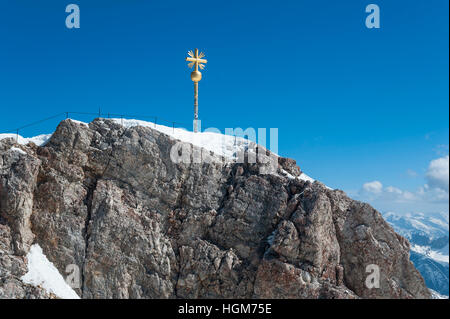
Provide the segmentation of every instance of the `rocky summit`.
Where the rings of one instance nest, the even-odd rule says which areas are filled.
[[[409,259],[409,242],[395,232],[376,210],[369,205],[350,199],[342,191],[329,189],[318,181],[312,182],[298,178],[301,173],[294,160],[278,157],[278,171],[271,174],[260,174],[261,163],[242,163],[210,153],[211,160],[200,163],[173,163],[170,153],[177,140],[157,130],[140,126],[127,128],[112,120],[98,119],[86,125],[68,119],[61,122],[45,146],[17,144],[14,138],[0,139],[0,298],[56,298],[41,286],[27,284],[21,279],[28,270],[27,255],[32,244],[38,244],[50,262],[66,277],[68,264],[79,268],[79,285],[73,289],[82,298],[431,298],[421,276]],[[379,267],[379,285],[367,285],[372,273],[370,265]]]

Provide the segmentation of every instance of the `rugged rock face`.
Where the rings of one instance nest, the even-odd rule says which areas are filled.
[[[77,264],[81,273],[81,286],[75,291],[84,298],[420,298],[430,298],[429,293],[421,276],[409,260],[409,244],[386,223],[378,212],[368,205],[350,199],[341,191],[328,189],[319,182],[312,183],[288,176],[284,172],[298,177],[300,170],[293,160],[279,158],[279,174],[263,175],[258,172],[261,164],[237,163],[209,154],[213,161],[185,164],[171,162],[170,149],[177,141],[151,128],[137,127],[127,129],[111,121],[98,119],[86,126],[69,120],[61,122],[46,147],[14,145],[13,139],[0,140],[0,297],[13,298],[33,297],[46,298],[50,296],[36,288],[26,286],[18,279],[26,272],[25,256],[31,244],[36,241],[63,275],[68,264]],[[366,267],[371,264],[378,265],[381,275],[379,288],[366,288]],[[23,148],[26,154],[12,150],[11,146]]]
[[[4,220],[0,220],[0,299],[3,298],[39,299],[44,298],[55,298],[56,296],[45,291],[44,289],[36,287],[23,283],[20,279],[27,271],[26,261],[22,256],[18,255],[14,252],[14,241],[10,227],[4,224]]]

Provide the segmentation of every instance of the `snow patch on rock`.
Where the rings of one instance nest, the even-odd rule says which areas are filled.
[[[19,148],[13,147],[12,146],[10,150],[16,152],[20,153],[21,154],[26,155],[27,153],[21,149]]]
[[[175,128],[144,121],[132,119],[117,119],[110,119],[118,124],[120,124],[127,128],[138,126],[148,127],[170,136],[183,142],[187,142],[213,152],[218,155],[233,159],[237,158],[237,152],[257,145],[255,143],[247,139],[230,135],[223,134],[219,132],[212,132],[207,130],[202,132],[195,133],[182,128]]]
[[[32,142],[38,146],[44,146],[53,134],[44,134],[33,137],[27,138],[25,138],[19,135],[10,133],[2,133],[4,134],[0,134],[0,140],[2,139],[9,138],[13,138],[15,141],[17,138],[17,142],[22,145],[26,145],[31,142]]]
[[[81,299],[70,286],[66,282],[55,266],[51,263],[43,253],[42,249],[38,244],[34,244],[27,255],[28,263],[28,272],[20,279],[25,283],[38,287],[39,286],[49,292],[54,294],[58,297],[64,299]]]

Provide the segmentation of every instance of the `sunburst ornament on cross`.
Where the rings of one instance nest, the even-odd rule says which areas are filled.
[[[187,67],[191,68],[194,67],[194,71],[192,71],[191,75],[191,79],[194,83],[194,132],[196,133],[198,130],[198,83],[202,78],[202,74],[199,69],[203,70],[208,60],[202,58],[205,57],[205,54],[197,49],[195,49],[194,52],[192,50],[188,52],[189,57],[186,57],[186,61],[190,62]]]

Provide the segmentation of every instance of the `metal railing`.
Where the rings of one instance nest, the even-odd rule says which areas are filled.
[[[100,109],[99,112],[94,113],[88,112],[84,112],[70,111],[58,113],[54,115],[32,122],[10,130],[4,131],[0,131],[0,133],[16,133],[16,141],[17,143],[21,130],[55,119],[59,118],[64,119],[72,118],[71,115],[83,115],[94,116],[98,118],[121,118],[123,126],[123,120],[126,119],[148,120],[151,119],[154,124],[161,123],[161,124],[166,123],[171,124],[174,132],[176,126],[177,127],[183,126],[188,127],[190,126],[185,123],[174,121],[168,120],[160,117],[154,116],[144,115],[128,114],[120,113],[122,114],[114,113],[103,113]]]

